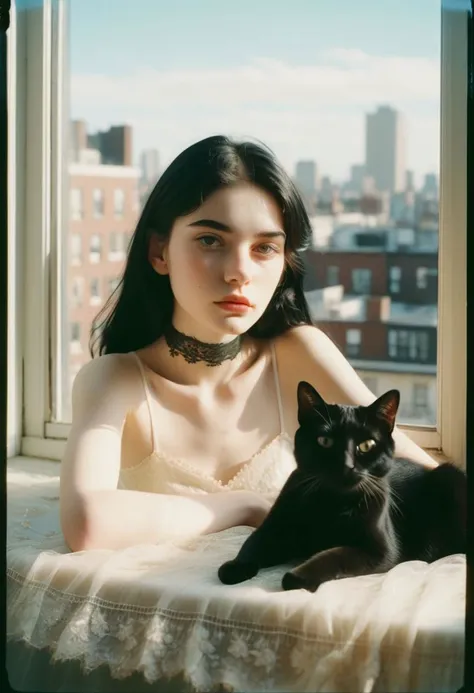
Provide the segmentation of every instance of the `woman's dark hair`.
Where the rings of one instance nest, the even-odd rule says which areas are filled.
[[[148,259],[149,239],[155,233],[162,239],[168,238],[176,219],[195,211],[214,191],[245,181],[256,185],[271,195],[281,210],[286,236],[285,249],[286,265],[283,278],[263,315],[247,333],[255,338],[271,338],[283,333],[291,327],[312,322],[303,290],[303,265],[301,254],[309,245],[312,232],[308,216],[301,198],[293,182],[268,148],[263,145],[250,142],[235,142],[224,136],[212,136],[196,143],[185,150],[169,165],[148,197],[130,244],[124,272],[118,286],[93,322],[90,343],[91,356],[108,353],[124,353],[140,349],[154,342],[161,336],[171,320],[174,300],[168,276],[156,273]]]

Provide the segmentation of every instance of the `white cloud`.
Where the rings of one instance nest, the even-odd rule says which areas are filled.
[[[136,149],[157,147],[165,164],[186,145],[199,138],[218,132],[256,137],[268,143],[289,169],[301,157],[315,158],[325,173],[337,176],[345,175],[349,165],[363,160],[365,114],[380,104],[391,104],[406,114],[409,136],[408,162],[410,166],[423,172],[436,166],[438,155],[439,65],[427,59],[368,55],[362,51],[337,48],[323,54],[318,64],[297,66],[261,57],[247,65],[231,68],[172,70],[142,69],[133,74],[115,77],[101,74],[71,75],[72,116],[86,119],[91,127],[107,127],[113,123],[127,122],[133,126]]]

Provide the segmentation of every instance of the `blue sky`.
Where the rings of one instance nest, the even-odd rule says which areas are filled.
[[[158,148],[164,165],[185,145],[216,130],[266,139],[289,169],[299,157],[315,158],[325,173],[342,178],[350,165],[363,159],[365,113],[374,109],[378,103],[391,103],[405,114],[409,132],[408,163],[418,174],[437,169],[439,104],[440,0],[286,0],[172,0],[68,0],[70,13],[71,116],[85,119],[92,129],[126,121],[133,125],[136,154],[145,147]]]
[[[440,0],[272,0],[144,0],[69,0],[72,32],[71,67],[73,71],[95,71],[99,65],[110,74],[132,70],[134,66],[159,63],[162,68],[195,66],[208,67],[218,60],[221,65],[237,65],[243,57],[258,54],[271,58],[286,59],[298,64],[308,64],[321,52],[335,45],[361,49],[380,55],[422,56],[438,59],[440,48]]]

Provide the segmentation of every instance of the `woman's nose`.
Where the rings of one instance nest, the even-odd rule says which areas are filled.
[[[232,283],[245,284],[250,280],[251,274],[251,261],[247,253],[240,251],[242,252],[236,252],[230,253],[226,261],[224,273],[224,278],[227,283]]]

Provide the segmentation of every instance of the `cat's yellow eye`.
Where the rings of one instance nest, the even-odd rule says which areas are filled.
[[[357,446],[358,451],[362,453],[367,453],[371,450],[372,450],[376,443],[373,439],[369,439],[369,440],[364,441]]]
[[[333,444],[333,439],[328,437],[323,436],[319,436],[317,439],[318,444],[325,448],[330,448]]]

